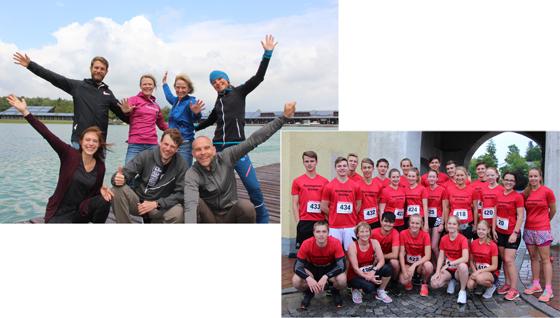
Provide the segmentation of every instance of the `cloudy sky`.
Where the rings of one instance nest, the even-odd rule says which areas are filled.
[[[196,96],[212,106],[216,95],[208,81],[208,73],[215,69],[226,70],[234,86],[241,84],[256,72],[263,50],[260,42],[266,34],[272,34],[279,43],[274,53],[264,82],[248,97],[247,110],[280,110],[285,101],[296,100],[300,110],[338,110],[338,12],[337,1],[306,0],[302,1],[292,0],[279,2],[239,1],[186,2],[182,1],[103,1],[96,1],[95,8],[81,2],[59,1],[27,1],[24,7],[33,9],[21,14],[4,14],[0,22],[0,72],[6,76],[0,77],[0,96],[11,94],[70,99],[68,95],[13,62],[11,57],[15,51],[27,53],[33,60],[45,67],[68,77],[79,79],[89,77],[89,62],[94,55],[104,55],[110,62],[109,72],[105,80],[118,98],[135,95],[138,91],[138,79],[142,73],[152,73],[160,80],[164,71],[168,69],[170,80],[179,72],[187,73],[194,81]],[[19,2],[3,3],[3,12],[22,12]],[[159,88],[156,95],[162,106],[167,105]]]

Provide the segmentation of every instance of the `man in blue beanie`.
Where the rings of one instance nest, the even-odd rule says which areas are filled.
[[[263,81],[273,50],[277,44],[272,35],[267,35],[261,43],[264,50],[264,54],[256,74],[240,86],[235,86],[231,85],[228,75],[223,71],[217,70],[211,72],[209,78],[211,84],[217,92],[218,96],[214,108],[206,120],[200,123],[196,129],[201,130],[216,123],[216,127],[213,142],[218,152],[226,148],[240,143],[245,140],[244,125],[245,127],[245,100],[247,95],[251,92]],[[255,171],[248,155],[244,155],[234,167],[245,187],[256,210],[256,223],[268,223],[269,216]]]

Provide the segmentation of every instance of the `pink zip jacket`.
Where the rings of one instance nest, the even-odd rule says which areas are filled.
[[[134,96],[129,98],[128,101],[129,105],[136,106],[129,114],[130,122],[128,144],[158,144],[158,138],[155,126],[159,127],[162,131],[166,130],[168,126],[164,119],[159,105],[155,102],[156,98],[151,95],[149,99],[141,92]]]

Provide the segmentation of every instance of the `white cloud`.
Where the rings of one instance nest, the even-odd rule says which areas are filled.
[[[173,33],[165,35],[165,39],[155,33],[151,22],[145,16],[135,16],[121,25],[108,18],[99,17],[82,24],[76,23],[65,26],[54,32],[55,44],[33,49],[26,52],[32,59],[45,67],[68,77],[81,79],[89,76],[89,62],[94,55],[106,56],[110,63],[109,73],[105,80],[118,98],[135,95],[138,91],[138,79],[142,73],[153,73],[159,80],[165,70],[169,70],[170,82],[178,72],[185,72],[193,79],[196,91],[194,95],[204,100],[211,108],[216,96],[208,81],[208,73],[216,68],[226,71],[234,85],[241,84],[256,72],[263,52],[260,42],[266,34],[273,34],[279,43],[274,53],[264,82],[248,97],[247,110],[280,110],[285,101],[297,100],[300,110],[338,109],[338,58],[337,11],[335,7],[296,16],[284,17],[258,23],[242,24],[220,21],[208,21],[176,27]],[[12,93],[20,95],[70,98],[65,93],[12,62],[11,57],[18,49],[17,44],[0,42],[0,72],[7,75],[0,78],[0,96]],[[159,88],[157,95],[161,106],[167,105]]]

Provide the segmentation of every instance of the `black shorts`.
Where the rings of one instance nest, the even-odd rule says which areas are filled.
[[[313,226],[316,221],[302,220],[300,220],[297,225],[296,244],[296,249],[299,249],[302,243],[307,239],[311,237],[313,237]]]
[[[325,266],[315,266],[311,264],[305,266],[305,269],[309,270],[312,274],[313,278],[317,281],[318,281],[336,266],[336,263],[332,263]]]
[[[371,293],[376,290],[377,286],[373,283],[369,281],[366,281],[363,277],[355,276],[348,282],[348,286],[357,289],[361,289],[367,294]],[[385,277],[392,277],[392,268],[390,264],[384,264],[384,266],[379,270],[376,273],[380,278]],[[353,269],[348,269],[351,270]]]
[[[372,229],[373,231],[373,229],[381,227],[381,225],[379,221],[376,222],[370,223],[369,223],[371,231]]]
[[[520,244],[521,240],[521,236],[519,233],[517,236],[517,241],[512,244],[508,242],[509,238],[510,235],[506,234],[504,234],[497,232],[498,238],[497,245],[508,249],[513,249],[517,250]]]
[[[473,226],[471,222],[465,229],[460,230],[461,234],[465,236],[468,240],[469,242],[469,244],[471,240],[472,241],[475,236],[475,233],[473,233]]]
[[[442,224],[442,217],[429,217],[428,220],[428,224],[430,229],[436,227],[437,227]]]

